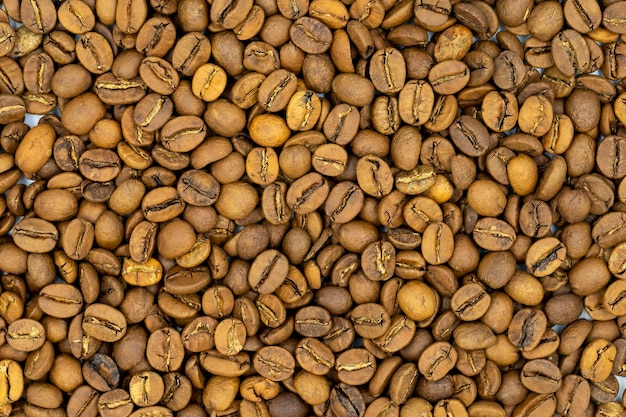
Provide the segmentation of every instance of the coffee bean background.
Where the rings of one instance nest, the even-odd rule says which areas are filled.
[[[447,416],[590,417],[626,415],[623,381],[626,374],[626,166],[625,1],[605,0],[138,0],[4,0],[0,12],[0,416],[361,417]]]

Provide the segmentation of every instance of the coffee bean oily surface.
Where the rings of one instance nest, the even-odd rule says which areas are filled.
[[[0,7],[0,417],[626,417],[623,383],[626,371],[626,0],[5,0]]]

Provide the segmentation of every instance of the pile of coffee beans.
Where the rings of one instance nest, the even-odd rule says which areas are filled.
[[[614,417],[626,415],[618,380],[626,371],[626,0],[3,0],[0,15],[0,417]]]

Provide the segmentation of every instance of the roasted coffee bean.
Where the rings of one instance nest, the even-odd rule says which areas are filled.
[[[521,372],[521,381],[523,385],[531,391],[541,394],[553,393],[557,391],[561,386],[562,379],[560,370],[552,363],[545,359],[536,359],[526,363]]]
[[[273,381],[281,381],[286,379],[293,375],[295,363],[293,356],[286,350],[277,346],[269,346],[261,348],[257,351],[254,357],[253,362],[254,369],[261,375]]]
[[[532,245],[529,249],[527,254],[526,263],[528,270],[534,275],[538,277],[542,277],[553,273],[562,263],[565,258],[566,252],[566,248],[561,242],[554,238],[543,238]]]
[[[81,311],[83,304],[83,297],[81,293],[77,288],[67,284],[50,284],[41,289],[39,295],[38,304],[40,309],[45,313],[53,317],[66,318],[74,317]]]
[[[22,368],[17,361],[10,359],[5,359],[0,362],[0,369],[1,371],[0,376],[2,383],[2,390],[0,390],[0,397],[4,404],[10,404],[19,400],[22,396],[24,389],[24,378]]]
[[[329,399],[330,407],[334,414],[338,416],[359,415],[363,415],[366,407],[363,397],[359,390],[355,387],[351,385],[341,383],[334,386],[331,390]]]
[[[13,234],[14,236],[15,245],[25,250],[35,253],[45,253],[51,251],[54,247],[59,238],[59,234],[57,229],[53,224],[42,219],[33,218],[23,220],[15,226]]]
[[[31,319],[25,318],[24,318],[13,321],[6,329],[6,341],[9,346],[18,351],[25,352],[31,352],[40,348],[45,342],[46,336],[44,327],[39,323]]]
[[[125,318],[122,313],[110,306],[96,303],[89,306],[85,311],[82,323],[83,329],[86,333],[95,338],[102,341],[116,341],[122,338],[126,332],[127,328],[127,323]]]
[[[538,345],[545,330],[547,325],[547,320],[545,314],[539,310],[526,308],[515,314],[511,322],[508,334],[509,341],[523,351],[531,350]]]
[[[595,340],[585,347],[580,359],[580,366],[582,376],[594,382],[599,382],[605,380],[610,374],[616,354],[616,350],[615,346],[605,339],[600,338]]]

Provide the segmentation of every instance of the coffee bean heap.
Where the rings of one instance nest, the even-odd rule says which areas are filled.
[[[626,416],[626,399],[619,401],[618,377],[626,374],[626,0],[111,0],[3,0],[0,17],[0,416],[23,417],[602,417]],[[36,126],[26,125],[26,114],[41,116]]]

